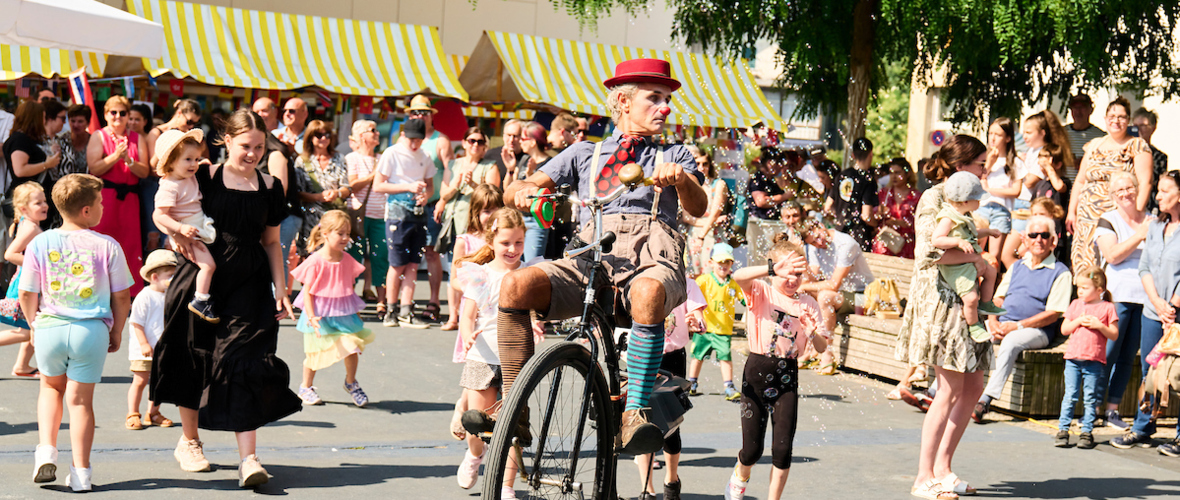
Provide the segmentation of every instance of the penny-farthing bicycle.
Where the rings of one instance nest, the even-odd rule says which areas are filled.
[[[566,257],[587,259],[590,265],[582,315],[575,329],[562,341],[549,345],[536,354],[525,364],[500,410],[484,465],[484,499],[499,500],[509,460],[516,460],[520,469],[515,488],[526,490],[530,498],[561,499],[616,499],[615,480],[618,453],[621,447],[619,432],[623,407],[618,350],[612,334],[616,325],[629,327],[630,319],[621,306],[616,308],[616,291],[607,280],[601,257],[610,251],[616,235],[602,231],[602,208],[627,190],[649,183],[638,164],[624,166],[619,175],[623,185],[605,196],[582,200],[575,195],[561,192],[539,196],[557,202],[567,201],[590,210],[594,220],[594,238],[584,246],[568,252]]]

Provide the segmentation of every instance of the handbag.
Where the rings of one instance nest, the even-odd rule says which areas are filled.
[[[891,278],[877,278],[865,288],[864,315],[876,315],[883,319],[898,318],[901,312],[901,298],[897,283]]]
[[[891,254],[896,255],[900,254],[906,244],[905,237],[901,235],[898,231],[888,226],[883,226],[878,232],[877,239]]]

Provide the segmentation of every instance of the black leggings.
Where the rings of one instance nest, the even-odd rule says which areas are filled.
[[[663,354],[660,369],[668,371],[677,376],[685,377],[687,372],[687,361],[685,348]],[[682,449],[682,444],[680,431],[678,427],[673,433],[668,436],[665,440],[663,451],[668,454],[673,455],[679,454]]]
[[[740,405],[743,443],[738,459],[742,465],[752,466],[762,457],[768,421],[773,422],[772,447],[772,464],[779,469],[789,469],[791,464],[794,438],[797,422],[798,388],[798,368],[796,359],[775,358],[751,352],[745,364],[741,392],[742,396]]]

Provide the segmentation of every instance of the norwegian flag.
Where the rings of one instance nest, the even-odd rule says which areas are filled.
[[[96,107],[84,67],[70,74],[68,79],[72,98],[75,103],[86,105],[91,109],[91,117],[88,129],[89,133],[94,133],[101,128],[98,118]]]

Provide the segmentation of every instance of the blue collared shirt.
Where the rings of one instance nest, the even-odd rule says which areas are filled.
[[[557,186],[568,184],[577,188],[578,197],[585,199],[593,195],[605,195],[591,191],[599,172],[591,172],[596,142],[585,141],[574,144],[544,164],[540,170],[552,179]],[[646,140],[636,146],[636,163],[643,167],[644,174],[651,177],[657,164],[668,161],[679,164],[686,172],[695,176],[699,182],[703,182],[703,174],[697,171],[695,159],[683,145],[664,146],[664,161],[658,158],[659,147]],[[623,194],[605,207],[603,214],[650,214],[655,194],[654,187],[643,186]],[[659,219],[672,226],[676,226],[679,207],[678,194],[675,189],[667,188],[662,192],[659,202]],[[617,128],[612,135],[604,139],[599,158],[598,169],[602,168],[616,151],[622,134]],[[583,224],[591,220],[589,209],[582,208],[579,219]]]
[[[1180,232],[1174,232],[1171,236],[1165,237],[1164,233],[1167,223],[1161,220],[1156,220],[1150,223],[1139,265],[1139,274],[1141,278],[1145,275],[1153,275],[1155,290],[1160,298],[1166,301],[1170,301],[1172,295],[1177,289],[1177,284],[1180,280]],[[1145,317],[1154,321],[1160,321],[1158,314],[1153,304],[1149,301],[1144,304],[1143,313]]]

